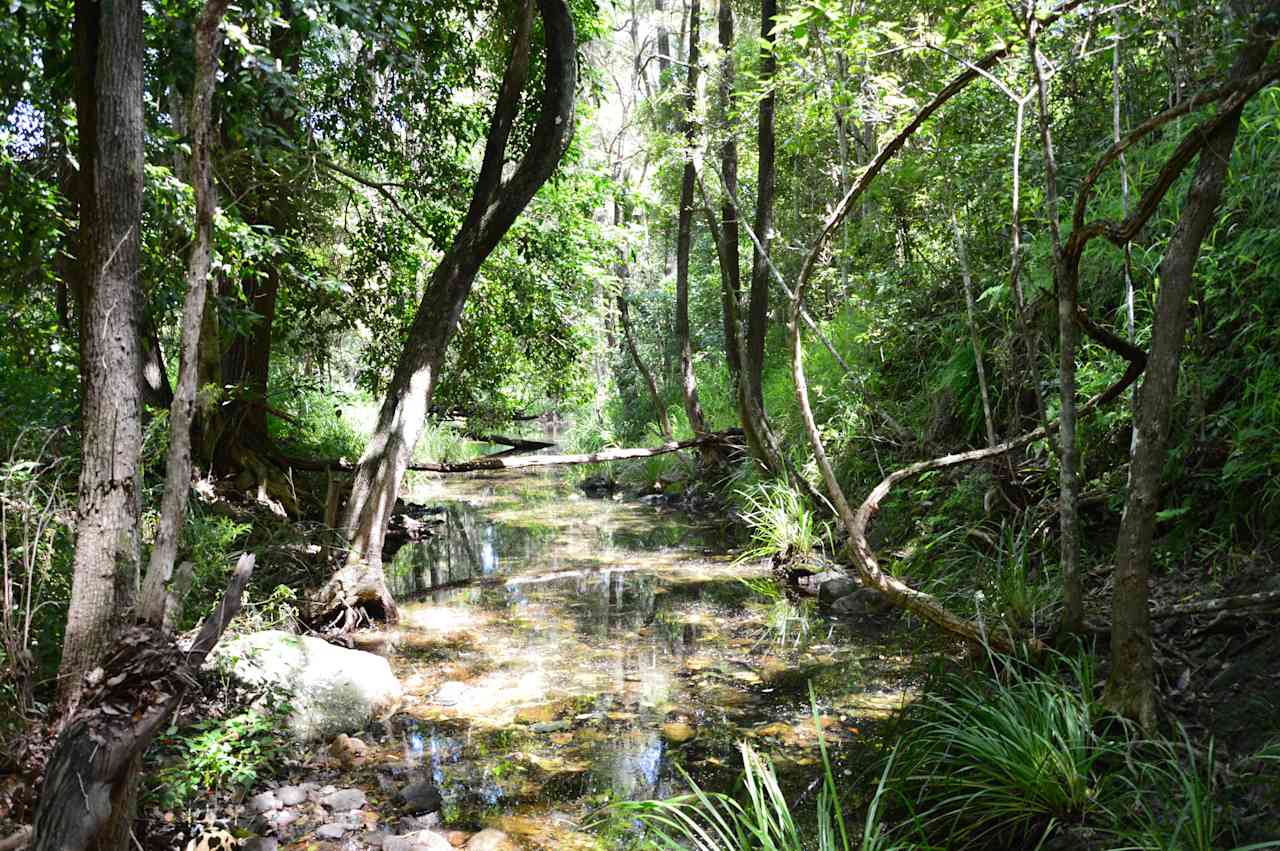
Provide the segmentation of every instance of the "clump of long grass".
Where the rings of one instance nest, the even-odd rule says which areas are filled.
[[[1127,771],[1119,779],[1127,794],[1127,811],[1132,813],[1131,824],[1115,831],[1125,843],[1114,851],[1211,851],[1224,848],[1230,824],[1224,823],[1214,742],[1210,740],[1203,753],[1199,752],[1184,729],[1179,725],[1177,739],[1158,739],[1137,743]],[[1235,847],[1232,851],[1248,851],[1280,847],[1279,839]],[[1262,760],[1270,758],[1266,749],[1257,755]]]
[[[895,785],[913,800],[923,828],[950,848],[990,847],[1017,842],[1033,848],[1063,822],[1078,822],[1107,809],[1098,790],[1110,764],[1121,759],[1123,744],[1096,732],[1101,711],[1093,699],[1093,667],[1087,656],[1068,661],[1075,683],[1023,670],[1013,661],[1004,659],[1001,677],[993,681],[958,676],[948,681],[940,693],[929,695],[915,709]]]
[[[642,847],[686,851],[905,851],[926,847],[892,840],[882,821],[895,754],[889,756],[859,831],[847,822],[815,707],[815,715],[823,774],[816,802],[816,837],[805,831],[782,790],[772,762],[744,741],[738,745],[743,761],[740,797],[703,790],[685,774],[691,793],[667,799],[616,803],[613,808],[618,814],[638,820],[647,829]]]
[[[743,561],[771,557],[802,557],[811,555],[819,550],[827,536],[827,528],[816,519],[801,494],[784,482],[770,481],[755,484],[735,492],[741,502],[740,514],[751,530],[752,544],[739,558]]]

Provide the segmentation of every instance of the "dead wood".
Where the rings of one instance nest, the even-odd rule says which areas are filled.
[[[1189,614],[1196,614],[1225,611],[1250,610],[1266,607],[1280,606],[1280,590],[1208,599],[1172,605],[1152,610],[1151,618],[1163,618]]]
[[[408,465],[409,470],[447,474],[549,466],[578,465],[650,457],[705,445],[735,443],[742,433],[737,428],[724,431],[711,433],[689,440],[665,443],[653,448],[623,448],[607,449],[592,453],[560,455],[528,455],[504,457],[493,455],[469,461],[452,463],[422,463]],[[290,457],[283,460],[294,469],[312,471],[353,470],[351,463],[341,460]]]

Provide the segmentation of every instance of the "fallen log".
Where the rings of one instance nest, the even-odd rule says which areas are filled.
[[[507,446],[514,450],[527,451],[532,452],[550,448],[557,445],[553,442],[527,439],[496,434],[485,434],[466,431],[462,435],[469,440],[484,443]]]
[[[1250,609],[1268,606],[1280,606],[1280,591],[1269,591],[1196,601],[1168,606],[1153,610],[1150,616],[1154,618],[1162,618],[1188,614],[1209,613],[1219,611]]]
[[[468,461],[452,463],[421,463],[408,465],[408,470],[449,474],[549,466],[578,465],[650,457],[705,445],[730,443],[742,433],[737,428],[724,431],[706,434],[689,440],[665,443],[653,448],[620,448],[606,449],[591,453],[560,455],[523,455],[500,457],[495,455]],[[354,470],[354,465],[344,460],[326,460],[286,457],[283,462],[296,469],[312,471]]]

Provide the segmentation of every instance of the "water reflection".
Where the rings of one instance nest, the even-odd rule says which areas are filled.
[[[407,689],[405,711],[388,746],[397,758],[435,781],[454,814],[503,812],[539,816],[585,807],[602,792],[613,798],[661,797],[680,791],[680,767],[701,780],[733,774],[736,741],[748,737],[766,751],[815,749],[807,687],[811,672],[818,672],[820,709],[833,711],[873,668],[854,660],[866,647],[772,646],[764,629],[768,618],[741,579],[760,575],[762,568],[733,564],[715,532],[639,505],[574,499],[550,479],[452,481],[443,496],[443,521],[429,540],[403,546],[387,570],[389,585],[404,605],[394,664]],[[836,751],[848,737],[835,721],[828,740]],[[533,847],[569,847],[547,839]],[[761,735],[753,731],[767,723],[776,729]]]

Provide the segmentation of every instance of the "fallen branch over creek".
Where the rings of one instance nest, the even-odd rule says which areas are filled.
[[[742,431],[735,429],[707,434],[686,441],[670,442],[651,448],[620,448],[606,449],[591,453],[559,455],[522,455],[502,457],[492,456],[457,463],[422,463],[408,465],[409,470],[447,474],[537,467],[587,464],[650,457],[706,445],[735,443]],[[345,460],[331,461],[288,457],[283,461],[296,469],[314,471],[353,470],[355,466]]]

